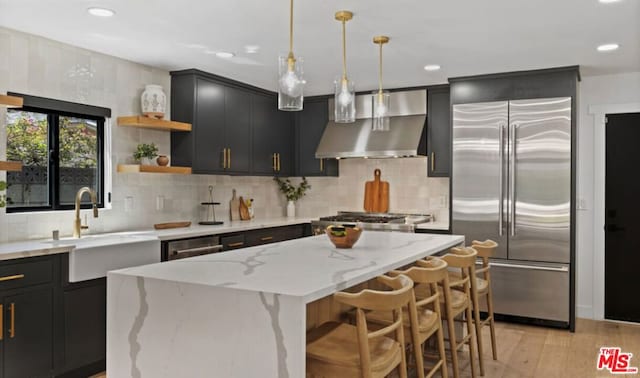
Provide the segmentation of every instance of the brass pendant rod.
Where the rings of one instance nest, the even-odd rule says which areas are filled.
[[[382,80],[383,70],[383,66],[382,51],[383,45],[381,42],[379,45],[379,94],[382,95],[383,89]]]
[[[344,18],[342,21],[342,33],[343,53],[343,80],[346,81],[347,79],[346,57],[346,21]]]
[[[293,59],[293,0],[290,0],[290,23],[289,27],[290,35],[289,54],[289,59]]]
[[[389,42],[390,38],[386,36],[377,36],[372,39],[374,43],[379,45],[379,89],[378,93],[380,98],[382,98],[383,88],[382,84],[383,68],[383,62],[382,49],[383,45]]]

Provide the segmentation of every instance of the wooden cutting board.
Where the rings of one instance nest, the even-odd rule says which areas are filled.
[[[230,220],[232,221],[241,220],[240,213],[240,201],[236,196],[236,189],[232,189],[232,198],[229,205],[230,211]]]
[[[389,183],[385,181],[381,181],[381,173],[380,169],[374,169],[374,180],[365,182],[364,210],[368,212],[383,213],[388,212],[389,208]]]
[[[240,196],[239,199],[239,207],[240,219],[243,220],[249,220],[251,219],[248,208],[242,196]]]
[[[174,222],[164,223],[154,224],[154,228],[157,229],[166,229],[179,228],[188,227],[192,224],[191,223],[190,221],[186,221],[182,222]]]

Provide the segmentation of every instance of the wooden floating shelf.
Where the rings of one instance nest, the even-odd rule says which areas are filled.
[[[158,173],[181,174],[191,174],[193,169],[189,167],[169,166],[160,166],[140,165],[118,164],[117,168],[117,172],[122,173]]]
[[[17,108],[19,108],[23,106],[23,98],[19,97],[6,95],[1,95],[0,93],[0,107]]]
[[[156,119],[144,116],[124,116],[117,118],[118,126],[129,127],[133,127],[166,131],[192,131],[192,125],[187,123]]]
[[[8,161],[0,161],[0,171],[21,171],[23,166],[22,162]]]

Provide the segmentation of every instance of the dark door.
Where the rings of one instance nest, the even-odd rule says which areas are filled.
[[[250,155],[251,141],[250,137],[251,121],[251,96],[249,92],[241,89],[225,87],[225,143],[227,150],[227,167],[226,171],[230,173],[248,173],[250,169]]]
[[[3,378],[45,377],[51,375],[53,366],[53,289],[49,287],[26,291],[20,294],[4,297],[3,304],[4,325],[3,334],[4,353],[3,366]]]
[[[217,173],[223,171],[223,154],[225,134],[225,87],[219,84],[204,79],[198,78],[196,84],[197,88],[196,99],[196,112],[194,129],[196,139],[195,143],[196,149],[193,161],[193,171],[196,173]]]
[[[427,142],[428,164],[428,177],[449,177],[450,171],[451,131],[450,112],[450,97],[449,86],[430,89],[428,89],[427,108]]]
[[[605,256],[605,318],[627,321],[640,322],[640,303],[632,293],[640,293],[640,282],[637,278],[637,272],[640,265],[640,254],[637,247],[637,237],[640,233],[640,204],[637,200],[637,193],[640,193],[640,179],[633,170],[640,165],[640,156],[637,149],[637,144],[640,139],[640,113],[608,115],[606,127],[606,173]]]
[[[316,150],[325,128],[328,122],[328,101],[324,99],[320,101],[309,101],[305,102],[303,111],[297,113],[296,130],[298,159],[297,172],[297,176],[338,176],[338,162],[334,159],[316,159],[315,154]]]
[[[286,112],[278,111],[277,106],[277,98],[273,96],[254,94],[252,97],[252,138],[253,142],[252,159],[252,174],[277,175],[289,176],[292,171],[292,158],[291,147],[293,143],[292,126],[292,113]]]

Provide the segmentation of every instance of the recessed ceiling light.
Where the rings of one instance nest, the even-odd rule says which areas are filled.
[[[114,11],[110,9],[97,7],[92,7],[87,9],[88,13],[94,16],[103,17],[111,17],[115,15]]]
[[[230,52],[219,51],[215,53],[215,56],[219,58],[227,59],[231,58],[235,56],[235,54],[231,52]]]
[[[248,54],[254,54],[259,52],[260,46],[254,45],[249,45],[245,46],[245,52]]]
[[[436,71],[440,69],[441,68],[440,65],[432,64],[428,65],[426,65],[424,66],[424,70],[429,71]]]
[[[619,47],[619,45],[615,43],[610,43],[612,44],[604,44],[597,47],[597,50],[600,52],[605,52],[617,50]]]
[[[607,4],[613,3],[621,1],[622,0],[599,0],[600,3]]]

